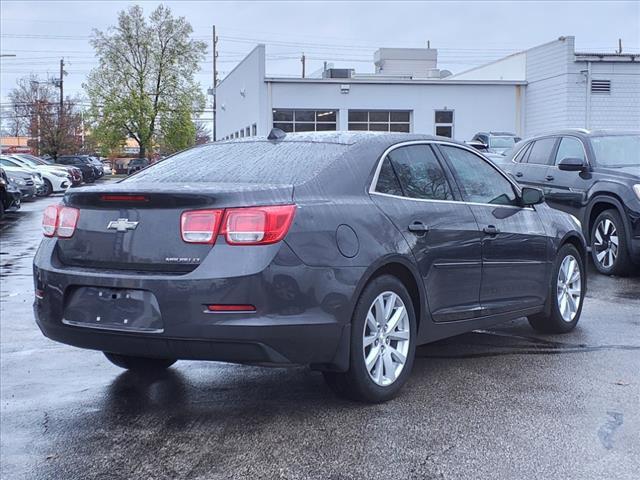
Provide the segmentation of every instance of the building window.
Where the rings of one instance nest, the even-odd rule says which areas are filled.
[[[337,114],[336,110],[313,110],[273,109],[273,127],[278,128],[286,132],[330,131],[337,131]]]
[[[435,135],[444,137],[453,138],[454,114],[454,110],[436,110],[434,122],[435,126]]]
[[[257,124],[254,123],[252,126],[252,136],[257,136]]]
[[[410,111],[384,111],[376,110],[372,111],[360,110],[349,110],[348,115],[348,130],[365,131],[404,132],[410,132]]]

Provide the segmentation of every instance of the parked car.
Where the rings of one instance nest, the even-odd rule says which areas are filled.
[[[113,173],[112,169],[111,162],[107,160],[103,160],[102,162],[104,174],[107,175],[112,175]]]
[[[143,158],[135,158],[130,161],[129,162],[127,166],[127,175],[129,175],[148,166],[149,165],[149,161],[147,159]]]
[[[577,217],[581,223],[583,232],[591,247],[591,252],[594,263],[599,272],[610,275],[625,275],[639,268],[640,256],[640,133],[578,130],[564,130],[530,138],[518,144],[505,168],[523,185],[544,189],[547,203],[552,207],[569,213]]]
[[[11,156],[27,159],[36,164],[43,166],[47,166],[65,169],[70,174],[71,178],[72,186],[77,186],[81,184],[83,180],[81,170],[77,168],[72,166],[56,164],[49,158],[47,159],[28,154],[15,154]]]
[[[483,155],[491,160],[495,163],[499,165],[503,164],[507,161],[507,157],[503,154],[499,153],[491,153],[488,147],[483,143],[477,140],[472,140],[474,141],[469,141],[465,142],[465,144],[477,150],[483,154]]]
[[[11,155],[7,159],[20,167],[38,172],[42,177],[44,184],[44,189],[41,196],[50,196],[52,193],[63,192],[72,185],[72,178],[68,171],[62,167],[58,167],[45,165],[41,165],[26,158],[23,158],[17,155]]]
[[[2,218],[7,211],[15,211],[19,209],[21,204],[21,192],[14,182],[10,181],[3,168],[0,167],[0,218]]]
[[[35,312],[38,325],[47,337],[70,345],[100,350],[117,366],[140,370],[169,367],[178,359],[202,359],[270,365],[307,364],[323,372],[330,386],[342,394],[373,403],[393,398],[410,375],[417,345],[525,316],[536,330],[559,333],[570,332],[579,320],[586,287],[586,246],[578,224],[571,216],[546,206],[541,190],[520,186],[474,150],[456,141],[423,135],[355,133],[288,134],[276,129],[270,135],[202,145],[173,156],[115,184],[68,190],[61,205],[47,207],[42,221],[45,236],[34,258]]]
[[[26,179],[30,179],[35,188],[36,196],[43,196],[45,193],[45,185],[41,173],[35,170],[36,169],[26,167],[8,157],[2,155],[0,158],[0,166],[2,166],[9,176]],[[20,187],[21,191],[23,189],[21,185]]]
[[[36,199],[38,192],[38,188],[36,184],[36,180],[32,173],[19,169],[11,169],[3,167],[7,175],[9,182],[16,186],[19,190],[21,195],[21,201],[30,201]]]
[[[63,155],[56,158],[56,163],[69,166],[73,166],[81,170],[84,183],[93,183],[98,177],[97,168],[89,161],[88,157],[79,155]]]
[[[513,133],[507,132],[479,132],[470,140],[473,142],[477,142],[485,147],[488,153],[502,155],[514,147],[515,144],[522,139]]]
[[[86,155],[82,157],[86,157],[94,168],[95,168],[96,179],[102,178],[105,174],[104,170],[104,166],[103,164],[98,157],[87,155]]]

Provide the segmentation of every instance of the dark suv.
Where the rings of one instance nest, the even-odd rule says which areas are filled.
[[[93,183],[100,176],[97,167],[93,165],[89,157],[82,155],[65,155],[57,157],[56,163],[59,164],[76,167],[80,169],[82,173],[83,179],[86,183]]]
[[[626,275],[640,265],[640,133],[578,130],[566,130],[530,138],[518,143],[510,155],[510,160],[502,167],[524,185],[543,189],[548,205],[570,213],[577,217],[582,224],[583,232],[589,243],[596,268],[603,274]]]

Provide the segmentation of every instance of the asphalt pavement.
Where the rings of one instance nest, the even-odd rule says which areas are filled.
[[[333,479],[638,479],[640,470],[640,277],[623,279],[592,274],[581,320],[574,333],[553,336],[534,333],[524,318],[486,331],[478,331],[419,348],[412,376],[399,397],[383,405],[363,405],[336,398],[326,386],[321,374],[305,368],[273,369],[208,362],[180,361],[163,375],[140,377],[111,365],[101,353],[60,345],[42,336],[33,319],[31,261],[41,237],[41,211],[60,197],[24,204],[21,212],[8,215],[0,224],[0,475],[2,479]]]

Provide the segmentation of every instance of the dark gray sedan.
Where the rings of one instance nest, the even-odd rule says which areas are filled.
[[[73,346],[101,350],[114,364],[131,369],[167,368],[180,358],[272,365],[308,364],[324,373],[329,384],[341,394],[376,403],[393,397],[409,377],[417,345],[524,316],[536,330],[559,333],[572,331],[579,319],[586,289],[585,244],[579,225],[571,216],[546,207],[540,190],[520,187],[471,148],[447,139],[421,135],[358,133],[288,134],[274,130],[268,138],[254,137],[205,145],[174,155],[116,184],[68,190],[61,205],[49,207],[43,217],[44,238],[34,260],[35,300],[34,309],[38,325],[47,337]]]

